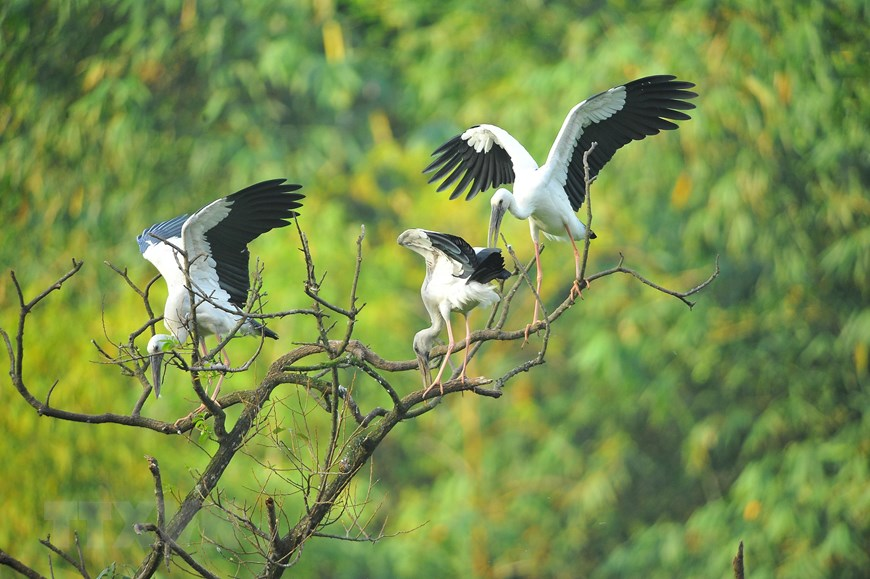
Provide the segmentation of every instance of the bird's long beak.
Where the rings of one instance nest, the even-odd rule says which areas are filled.
[[[416,357],[418,364],[423,380],[424,390],[427,390],[432,386],[430,373],[429,368],[429,360],[428,355],[420,354],[418,353]]]
[[[151,364],[152,382],[156,399],[160,397],[160,388],[162,364],[164,355],[163,353],[159,353],[151,355]]]
[[[499,203],[492,207],[491,215],[488,232],[488,247],[498,247],[498,238],[502,221],[506,211],[503,205]]]

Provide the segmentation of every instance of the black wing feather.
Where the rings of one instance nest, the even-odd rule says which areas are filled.
[[[452,259],[460,264],[462,268],[462,278],[466,278],[472,274],[476,265],[476,255],[474,249],[462,238],[458,236],[450,234],[424,230],[434,248],[442,252]]]
[[[466,279],[466,283],[473,281],[487,283],[495,279],[507,279],[513,274],[504,268],[504,260],[501,254],[501,250],[497,248],[485,248],[477,251],[464,239],[455,235],[424,230],[434,248],[442,252],[462,266],[462,274],[456,277]]]
[[[286,179],[275,179],[258,183],[228,196],[226,200],[231,203],[229,214],[221,221],[204,234],[211,249],[211,254],[215,262],[219,284],[230,296],[230,302],[239,307],[244,307],[250,287],[248,244],[260,235],[273,229],[290,225],[288,220],[297,217],[304,194],[294,193],[302,185],[285,183]],[[272,338],[267,330],[266,335]]]
[[[450,196],[450,200],[459,197],[468,189],[466,200],[472,199],[480,192],[490,188],[514,182],[513,164],[507,152],[496,143],[487,153],[478,153],[458,134],[435,150],[432,154],[436,158],[424,169],[422,173],[435,173],[429,178],[429,183],[442,181],[437,188],[438,192],[449,188],[459,179]]]
[[[696,86],[692,83],[678,80],[673,75],[657,75],[634,80],[625,85],[626,97],[623,108],[610,117],[600,122],[594,123],[585,128],[575,148],[569,167],[569,178],[565,186],[574,212],[579,209],[585,198],[585,186],[583,164],[583,155],[595,141],[598,145],[589,157],[590,178],[594,179],[619,148],[634,140],[641,140],[665,130],[675,130],[679,126],[667,119],[685,121],[692,117],[680,111],[693,110],[696,106],[687,100],[698,96],[695,92],[686,90]]]
[[[464,150],[461,148],[455,148],[432,163],[423,172],[431,172],[440,166],[436,173],[430,178],[429,183],[439,180],[452,171],[455,166],[461,161]]]

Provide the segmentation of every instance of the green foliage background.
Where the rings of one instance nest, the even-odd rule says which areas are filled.
[[[426,323],[418,292],[423,263],[394,244],[397,234],[412,225],[455,232],[480,245],[485,239],[486,200],[448,202],[420,173],[435,146],[468,125],[489,121],[510,130],[542,161],[569,107],[595,92],[646,74],[673,73],[698,83],[697,112],[678,130],[620,150],[593,190],[596,239],[592,267],[610,267],[623,251],[629,265],[671,287],[688,288],[705,277],[719,254],[723,273],[692,310],[627,278],[607,277],[554,330],[547,366],[515,379],[500,400],[454,397],[435,412],[396,430],[375,455],[368,513],[388,534],[413,530],[373,545],[313,539],[295,570],[299,576],[461,576],[726,577],[738,540],[745,540],[751,577],[859,577],[870,567],[870,389],[870,266],[868,2],[710,1],[650,2],[281,1],[232,3],[188,0],[90,2],[8,0],[0,11],[0,267],[15,270],[30,295],[57,277],[75,257],[87,261],[82,274],[35,313],[27,339],[26,378],[40,398],[59,379],[53,404],[86,412],[129,412],[140,390],[97,359],[89,340],[122,339],[146,320],[132,293],[101,262],[108,259],[143,284],[155,273],[137,254],[135,235],[152,223],[193,209],[258,180],[282,176],[303,184],[308,195],[302,220],[331,299],[346,297],[356,235],[366,225],[360,337],[388,358],[410,359],[412,334]],[[37,567],[45,562],[44,535],[65,546],[78,528],[93,567],[139,563],[148,544],[130,526],[152,517],[153,486],[142,455],[157,456],[171,490],[184,493],[208,451],[178,437],[39,419],[7,382],[1,389],[0,546]],[[267,235],[251,248],[264,262],[270,310],[305,306],[298,238],[290,228]],[[205,515],[184,540],[221,574],[251,573],[199,534],[233,542],[232,531]],[[311,320],[290,317],[272,324],[283,340],[269,345],[253,374],[235,377],[226,388],[247,387],[277,355],[314,336]],[[256,502],[265,474],[254,460],[241,460],[226,474],[226,495]],[[568,289],[570,248],[552,243],[545,255],[545,295],[556,301]],[[503,370],[534,354],[513,344],[489,347],[472,365],[473,374]],[[145,411],[168,420],[189,411],[191,394],[178,374],[178,387]],[[14,326],[17,298],[7,276],[0,286],[0,323]],[[525,225],[510,222],[504,231],[523,259],[532,255]],[[516,328],[527,322],[529,301],[510,320]],[[302,403],[290,391],[277,414]],[[232,344],[236,360],[254,345]],[[364,495],[370,480],[363,475],[355,491]],[[376,388],[359,378],[358,391]],[[280,461],[265,448],[258,457]],[[405,389],[419,386],[409,373]]]

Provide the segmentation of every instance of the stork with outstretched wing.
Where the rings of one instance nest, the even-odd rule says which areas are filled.
[[[632,141],[679,128],[672,120],[690,120],[685,111],[696,107],[688,101],[698,95],[688,90],[695,86],[668,74],[641,78],[590,97],[573,107],[568,114],[544,164],[539,167],[527,150],[510,134],[497,126],[485,124],[475,126],[454,137],[433,152],[435,159],[423,172],[433,174],[429,182],[441,181],[438,192],[454,186],[450,199],[458,198],[467,190],[466,200],[474,198],[479,192],[506,184],[513,184],[513,192],[498,188],[491,199],[491,215],[488,233],[488,245],[496,247],[502,219],[507,212],[519,219],[528,219],[535,252],[538,295],[541,289],[540,234],[550,239],[571,241],[575,259],[575,277],[570,296],[580,293],[580,256],[575,241],[586,239],[587,227],[576,215],[586,196],[583,160],[584,153],[597,143],[588,158],[590,180],[594,179],[619,148]],[[532,324],[538,321],[538,304],[537,300]]]
[[[302,186],[288,183],[283,179],[275,179],[258,183],[228,196],[216,200],[189,216],[183,215],[147,228],[137,238],[141,254],[159,270],[167,285],[168,291],[163,321],[170,334],[156,334],[148,341],[147,350],[150,357],[155,395],[159,397],[163,356],[188,340],[195,319],[198,336],[213,334],[221,340],[239,326],[237,335],[256,335],[277,339],[277,334],[255,319],[245,316],[242,310],[247,301],[250,287],[248,243],[269,230],[290,225],[288,220],[296,217],[304,195],[295,192]],[[220,387],[222,375],[212,397],[216,397]],[[191,306],[191,293],[196,306]],[[229,361],[224,351],[227,366]]]

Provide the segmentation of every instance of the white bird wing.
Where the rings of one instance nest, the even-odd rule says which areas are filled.
[[[438,251],[451,261],[454,271],[454,276],[466,279],[471,276],[477,264],[477,258],[474,249],[461,237],[450,234],[424,230],[424,232],[428,238],[434,251]]]
[[[504,261],[499,248],[485,248],[475,249],[464,239],[455,235],[424,230],[434,250],[440,252],[453,264],[454,276],[463,279],[468,283],[474,281],[485,284],[495,279],[508,279],[512,274],[504,268]]]
[[[677,80],[673,75],[660,75],[641,78],[590,97],[573,107],[569,112],[542,168],[543,179],[552,179],[564,187],[574,211],[579,209],[585,198],[583,155],[594,141],[597,145],[589,157],[590,179],[594,179],[619,148],[634,140],[640,140],[664,130],[675,130],[679,126],[667,119],[690,120],[689,116],[681,111],[694,109],[695,105],[686,101],[698,95],[688,90],[695,84]]]
[[[216,200],[198,211],[186,221],[182,230],[183,243],[190,263],[190,275],[195,284],[206,293],[224,291],[229,302],[239,307],[245,304],[250,286],[248,243],[262,234],[273,229],[289,225],[288,219],[296,217],[304,195],[295,192],[301,185],[286,183],[284,179],[275,179],[258,183],[229,196]]]
[[[530,172],[537,169],[537,164],[523,146],[510,134],[497,126],[482,124],[470,128],[461,134],[452,138],[432,153],[436,158],[422,171],[426,173],[434,172],[428,183],[444,179],[436,191],[443,191],[459,180],[449,198],[453,199],[460,197],[468,187],[467,200],[474,198],[478,193],[487,189],[514,182],[516,173]]]
[[[143,231],[137,238],[138,245],[143,257],[152,263],[168,283],[174,282],[184,277],[179,275],[180,271],[175,258],[175,251],[172,246],[182,249],[182,228],[188,216],[182,215],[172,219],[155,224]]]
[[[229,216],[233,203],[225,197],[214,201],[196,212],[186,222],[182,231],[183,246],[187,256],[189,267],[189,276],[194,286],[195,291],[225,306],[229,303],[234,303],[231,293],[222,287],[218,276],[216,260],[213,256],[213,250],[206,234],[216,227]],[[248,287],[238,288],[237,295],[245,294],[241,304],[245,304]],[[184,267],[183,259],[179,257],[181,267]],[[247,269],[247,257],[244,265]]]

